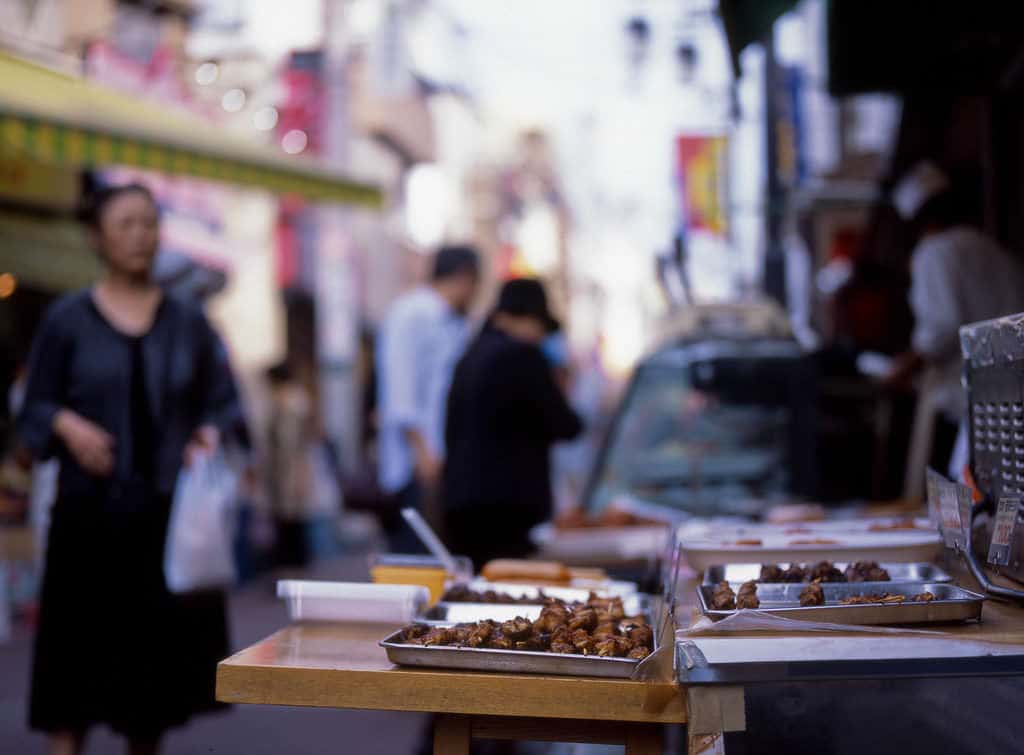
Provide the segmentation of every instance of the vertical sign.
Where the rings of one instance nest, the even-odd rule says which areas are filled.
[[[722,237],[727,234],[726,170],[727,138],[723,136],[684,136],[676,138],[677,166],[681,187],[684,221],[684,227],[691,231],[701,231]]]

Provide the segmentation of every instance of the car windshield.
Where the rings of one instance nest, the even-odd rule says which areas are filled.
[[[604,458],[591,493],[589,508],[597,511],[623,498],[674,507],[698,514],[749,513],[763,501],[785,497],[790,487],[787,470],[791,417],[785,368],[764,369],[764,361],[733,357],[688,362],[684,359],[655,361],[641,366],[635,375],[609,437]]]

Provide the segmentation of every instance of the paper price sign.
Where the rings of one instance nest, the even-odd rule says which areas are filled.
[[[963,548],[965,541],[960,511],[959,498],[956,485],[944,480],[940,483],[939,496],[943,537],[947,548]]]
[[[958,506],[961,525],[961,529],[964,534],[964,541],[966,546],[969,547],[971,542],[972,515],[974,503],[971,489],[959,483],[956,486]]]
[[[989,563],[996,565],[1009,565],[1013,540],[1016,528],[1018,511],[1021,499],[1015,498],[1001,498],[998,505],[991,544],[989,549],[988,558]]]

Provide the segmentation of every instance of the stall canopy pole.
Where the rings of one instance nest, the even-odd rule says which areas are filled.
[[[767,181],[767,195],[765,205],[766,237],[766,251],[764,265],[764,292],[786,309],[785,258],[782,240],[782,232],[785,208],[785,191],[778,173],[778,140],[777,129],[778,109],[777,105],[779,72],[774,49],[774,33],[769,31],[764,42],[765,54],[765,130]]]

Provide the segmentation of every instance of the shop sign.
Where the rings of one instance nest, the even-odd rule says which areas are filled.
[[[683,135],[676,138],[677,167],[682,196],[683,224],[688,231],[703,231],[722,238],[727,234],[727,224],[726,178],[727,138],[723,136]]]

